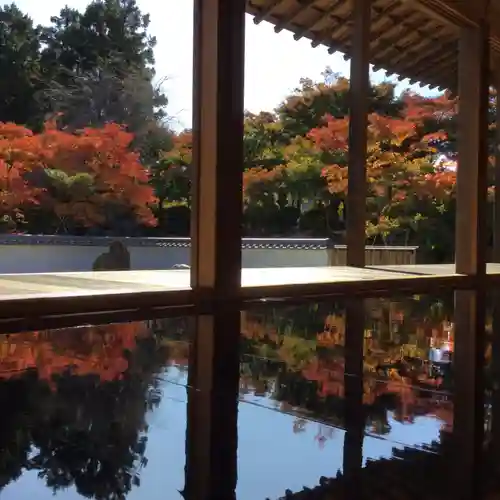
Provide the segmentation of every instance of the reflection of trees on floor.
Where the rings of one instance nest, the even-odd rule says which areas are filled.
[[[320,420],[335,425],[343,425],[344,399],[344,320],[342,308],[328,304],[273,309],[253,310],[243,315],[242,332],[240,393],[274,399],[281,411]],[[443,430],[452,430],[453,408],[449,393],[452,389],[452,375],[450,370],[434,371],[427,359],[429,344],[448,338],[450,304],[419,298],[396,303],[386,300],[369,300],[365,333],[364,392],[363,401],[367,427],[372,432],[382,435],[390,431],[388,412],[392,412],[395,419],[401,422],[411,422],[418,416],[426,415],[435,417],[442,421]],[[150,324],[157,334],[168,331],[169,345],[179,350],[186,339],[187,324],[179,320],[160,320]]]
[[[105,500],[122,498],[139,482],[141,469],[147,462],[145,451],[147,435],[146,411],[159,403],[158,375],[166,364],[188,369],[191,323],[183,318],[21,334],[0,337],[0,488],[19,477],[23,470],[35,470],[54,491],[73,485],[81,495]],[[317,426],[316,440],[320,446],[330,438],[331,425],[345,427],[344,346],[345,329],[343,312],[340,307],[313,305],[245,313],[242,328],[240,393],[243,400],[248,394],[274,401],[278,410],[295,415],[294,432],[301,432],[308,424]],[[389,412],[399,422],[412,422],[418,415],[431,415],[441,420],[444,433],[452,430],[453,409],[449,394],[454,385],[451,370],[436,372],[427,357],[429,347],[449,338],[449,314],[446,305],[412,300],[407,302],[371,301],[367,310],[364,352],[364,392],[361,410],[367,431],[381,435],[390,432]],[[420,473],[413,465],[408,473],[401,470],[401,461],[383,460],[368,464],[365,474],[379,478],[412,475],[412,485]],[[411,463],[410,454],[422,468],[422,476],[433,477],[422,454],[433,463],[438,455],[406,449],[404,457]],[[317,495],[348,488],[350,479],[341,478],[337,481],[322,479]],[[386,494],[379,498],[421,498]],[[330,495],[296,498],[349,498]]]
[[[247,312],[243,318],[240,392],[243,397],[247,393],[274,399],[282,411],[321,420],[337,425],[343,425],[344,370],[343,349],[344,321],[341,308],[314,305],[310,306]],[[442,421],[444,430],[451,430],[453,411],[448,392],[452,389],[451,371],[445,374],[431,373],[427,358],[429,344],[447,338],[449,309],[439,302],[410,301],[399,303],[379,300],[370,302],[367,317],[367,332],[365,344],[364,403],[368,429],[374,433],[383,434],[389,432],[388,411],[397,421],[412,422],[417,415],[435,416]],[[182,355],[182,343],[186,341],[187,324],[177,320],[160,320],[151,325],[157,334],[168,331],[169,348],[178,350],[177,358],[187,360],[187,342]]]
[[[345,320],[341,309],[329,306],[309,306],[284,308],[278,312],[268,310],[245,312],[243,325],[242,390],[260,395],[268,387],[267,395],[286,405],[304,410],[312,416],[335,425],[342,425],[344,386],[344,350]],[[453,387],[451,364],[437,368],[428,359],[429,346],[449,337],[449,312],[443,303],[426,301],[425,308],[420,299],[397,303],[386,300],[371,300],[368,305],[365,333],[364,372],[364,389],[363,402],[368,428],[377,434],[389,432],[387,413],[391,411],[398,422],[412,422],[416,416],[426,415],[435,417],[442,421],[443,430],[452,430],[453,410],[449,395]]]
[[[149,335],[142,323],[71,329],[41,333],[17,334],[1,340],[0,345],[0,489],[20,476],[23,470],[35,470],[54,491],[73,486],[83,497],[109,500],[123,498],[140,480],[140,471],[147,461],[145,454],[147,436],[146,411],[158,405],[160,397],[156,375],[168,357],[166,350],[159,349],[156,340]]]

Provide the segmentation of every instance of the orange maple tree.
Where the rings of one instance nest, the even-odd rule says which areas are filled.
[[[420,136],[416,123],[403,119],[370,114],[369,118],[368,135],[367,173],[368,185],[373,194],[379,196],[385,194],[389,185],[393,202],[405,198],[410,191],[423,195],[422,185],[428,186],[433,178],[444,179],[442,172],[434,167],[433,155],[438,151],[430,144],[435,140],[444,140],[447,135],[443,132]],[[326,166],[322,172],[327,181],[331,193],[347,193],[347,162],[349,119],[337,119],[327,116],[323,127],[311,130],[309,135],[316,145],[326,154],[326,158],[337,161]],[[443,189],[449,185],[441,182]]]
[[[51,199],[55,211],[60,218],[73,217],[86,226],[102,223],[110,206],[116,205],[130,208],[140,222],[154,226],[155,220],[149,206],[155,201],[152,188],[148,184],[149,176],[139,159],[139,154],[130,149],[133,136],[117,124],[108,124],[99,129],[87,128],[75,134],[55,129],[55,124],[49,123],[39,138],[42,145],[42,161],[46,168],[59,169],[70,178],[74,179],[76,185],[87,176],[86,189],[71,190],[69,199]]]
[[[368,135],[366,168],[367,172],[368,195],[367,206],[368,211],[367,236],[375,238],[380,235],[384,240],[390,234],[396,231],[404,232],[415,231],[422,212],[445,210],[444,205],[450,201],[454,195],[456,172],[436,163],[437,145],[447,140],[447,134],[441,129],[428,130],[426,120],[435,120],[431,123],[436,127],[435,115],[443,119],[454,113],[454,104],[446,98],[439,99],[436,105],[433,100],[409,95],[402,101],[406,104],[399,117],[390,117],[373,113],[368,116]],[[322,174],[327,183],[329,192],[345,200],[348,184],[348,170],[347,166],[349,123],[348,118],[337,119],[326,115],[324,125],[310,131],[309,136],[321,153],[325,165]]]
[[[454,122],[457,110],[457,101],[448,94],[429,99],[408,91],[392,103],[386,102],[384,106],[373,106],[368,121],[368,155],[366,164],[368,189],[367,204],[367,238],[375,242],[380,238],[386,243],[426,245],[434,248],[434,238],[442,233],[439,225],[451,228],[456,172],[445,163],[440,164],[436,161],[441,153],[455,151]],[[336,97],[322,120],[316,115],[324,109],[322,103],[309,118],[319,123],[302,136],[292,138],[283,136],[279,153],[263,140],[259,158],[267,159],[270,155],[273,161],[254,162],[243,172],[244,208],[246,215],[258,212],[258,224],[247,224],[252,232],[261,226],[276,229],[271,222],[284,220],[285,230],[316,231],[320,234],[339,234],[343,229],[346,209],[349,119],[343,101],[341,89],[335,87]],[[424,242],[415,235],[434,234]],[[296,209],[285,214],[283,209]],[[440,216],[447,211],[445,220]],[[280,124],[286,128],[288,122]]]
[[[86,128],[75,133],[57,129],[55,122],[47,122],[42,133],[36,134],[25,128],[11,123],[0,123],[0,191],[3,215],[22,214],[30,205],[37,204],[47,212],[52,212],[62,221],[70,219],[83,226],[89,227],[103,223],[111,207],[119,207],[131,211],[139,222],[150,226],[156,223],[150,208],[155,201],[152,187],[148,185],[149,176],[147,170],[141,163],[138,154],[130,148],[134,136],[115,123],[108,124],[101,128]]]
[[[11,227],[15,226],[16,222],[21,221],[23,216],[22,207],[28,204],[38,204],[37,196],[40,191],[28,183],[27,176],[32,170],[38,166],[39,149],[31,131],[19,125],[0,122],[0,218]]]

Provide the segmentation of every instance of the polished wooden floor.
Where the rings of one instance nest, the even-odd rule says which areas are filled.
[[[17,299],[53,296],[52,297],[97,295],[135,292],[174,291],[186,290],[190,288],[190,270],[145,270],[141,271],[68,272],[64,273],[9,274],[0,274],[0,299]],[[246,288],[327,283],[337,283],[342,284],[360,281],[369,281],[392,280],[396,276],[400,279],[413,279],[417,276],[456,276],[452,265],[426,266],[412,265],[414,266],[388,266],[373,268],[329,267],[289,268],[250,268],[242,270],[242,286]],[[497,271],[500,275],[500,263]]]
[[[89,312],[162,307],[177,307],[193,305],[199,299],[190,287],[190,270],[149,270],[145,271],[119,271],[19,274],[0,274],[0,318],[23,316],[27,308],[35,315],[84,314]],[[473,277],[456,274],[454,265],[412,265],[357,268],[341,266],[337,267],[271,268],[243,268],[241,296],[236,298],[243,301],[268,300],[283,300],[297,298],[317,298],[360,294],[365,296],[392,293],[422,293],[436,291],[440,288],[466,288],[471,286]],[[488,277],[500,276],[500,264],[488,264]]]

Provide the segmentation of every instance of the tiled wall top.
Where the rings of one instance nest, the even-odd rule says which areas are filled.
[[[69,246],[90,246],[107,247],[113,241],[119,241],[128,247],[152,247],[185,248],[190,247],[190,238],[176,237],[121,237],[50,235],[9,234],[0,236],[0,245],[46,245]],[[334,247],[341,249],[346,247],[342,245],[335,245],[327,238],[242,238],[242,248],[249,249],[276,249],[309,250],[323,250]],[[390,247],[391,249],[415,251],[417,247]],[[371,250],[381,249],[386,247],[370,246]]]

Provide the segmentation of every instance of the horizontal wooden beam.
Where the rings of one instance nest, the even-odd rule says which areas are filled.
[[[24,294],[11,295],[0,298],[0,324],[4,325],[22,322],[33,325],[48,320],[72,316],[81,324],[87,322],[88,316],[97,319],[97,315],[127,314],[134,316],[139,310],[148,314],[153,314],[157,311],[163,312],[169,309],[184,309],[197,303],[192,290],[162,290],[148,291],[141,287],[136,287],[140,289],[136,291],[126,288],[114,291],[106,290],[101,292],[93,290],[74,292],[63,291],[50,293]]]
[[[450,276],[414,276],[410,278],[400,277],[395,273],[394,279],[374,280],[376,281],[366,280],[352,282],[334,283],[318,283],[252,287],[243,287],[241,291],[241,301],[246,302],[272,303],[281,302],[287,302],[296,300],[303,301],[319,301],[336,297],[344,297],[348,296],[361,297],[390,296],[417,293],[433,293],[439,290],[469,289],[476,287],[476,281],[473,276],[454,275]]]
[[[244,269],[243,288],[230,301],[215,292],[195,291],[189,289],[153,290],[149,291],[142,286],[136,286],[136,292],[127,287],[131,284],[124,283],[124,289],[96,291],[73,291],[63,290],[59,292],[0,296],[0,331],[7,332],[76,326],[84,324],[93,324],[128,321],[166,317],[205,314],[210,314],[216,305],[230,307],[256,304],[273,307],[284,302],[288,303],[315,302],[348,296],[359,297],[390,296],[417,293],[433,293],[437,291],[473,289],[479,285],[476,277],[454,274],[454,266],[437,266],[415,265],[373,267],[360,270],[341,266],[322,268],[333,274],[318,282],[318,275],[313,280],[312,276],[318,273],[318,268],[308,268],[300,270],[312,279],[291,279],[286,268],[265,270],[265,279],[251,277],[253,273],[261,270]],[[488,264],[488,275],[484,278],[488,288],[500,287],[500,265]],[[186,283],[189,279],[187,271],[166,271],[172,273],[186,273]],[[357,279],[351,272],[365,273]],[[87,276],[90,282],[92,273],[80,273]]]
[[[105,325],[115,323],[126,323],[170,318],[191,317],[195,316],[196,311],[194,304],[182,306],[169,306],[150,309],[151,308],[136,309],[132,310],[128,309],[120,309],[112,311],[101,311],[85,313],[71,313],[59,315],[12,317],[5,319],[0,319],[0,331],[3,333],[14,334],[14,333],[78,327],[84,325]]]

